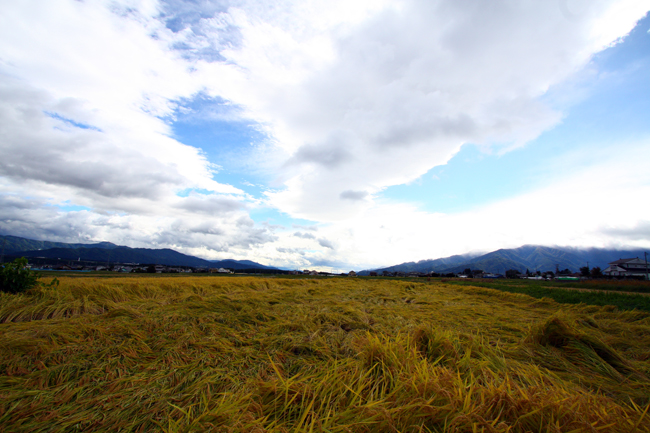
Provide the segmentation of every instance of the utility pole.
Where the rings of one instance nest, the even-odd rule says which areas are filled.
[[[5,236],[2,248],[2,253],[0,255],[0,263],[4,263],[4,253],[7,240]]]
[[[645,261],[646,279],[646,280],[650,280],[649,272],[648,267],[647,256],[647,252],[644,252]]]

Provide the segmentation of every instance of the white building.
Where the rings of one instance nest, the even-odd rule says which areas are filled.
[[[646,279],[648,278],[648,274],[650,270],[646,261],[638,258],[630,258],[628,259],[622,259],[609,263],[609,267],[608,267],[602,271],[604,275],[616,277],[642,277]]]

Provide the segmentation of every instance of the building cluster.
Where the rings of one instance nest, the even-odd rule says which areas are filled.
[[[327,272],[312,270],[304,269],[306,270],[299,270],[289,271],[288,273],[292,275],[299,275],[322,276],[355,276],[357,275],[355,271],[351,271],[348,273],[342,273],[338,274]]]
[[[29,265],[30,269],[37,270],[75,271],[87,272],[94,271],[105,271],[121,273],[233,273],[233,270],[222,268],[207,268],[179,266],[155,265],[142,265],[135,263],[128,263],[130,264],[85,266],[65,264],[55,265],[44,265],[37,267],[33,265]]]
[[[387,277],[408,277],[412,278],[429,277],[451,276],[455,277],[457,274],[441,274],[434,272],[425,273],[421,272],[409,272],[393,271],[395,272],[389,271],[382,271],[380,276]],[[370,276],[379,276],[378,272],[370,272]]]
[[[645,259],[636,258],[620,259],[609,263],[608,267],[602,271],[595,267],[589,275],[589,267],[581,268],[582,273],[575,273],[568,270],[553,272],[549,271],[532,273],[528,271],[524,273],[512,269],[505,272],[505,275],[477,270],[466,269],[460,273],[455,273],[382,271],[380,275],[377,271],[370,271],[369,276],[374,277],[380,276],[387,277],[408,277],[412,278],[435,277],[493,279],[504,278],[514,279],[551,280],[578,280],[589,276],[594,277],[594,270],[598,271],[596,277],[615,278],[626,278],[650,280],[650,267]],[[74,271],[108,271],[124,273],[212,273],[223,274],[234,273],[232,269],[220,268],[198,268],[181,266],[143,265],[136,263],[127,263],[108,266],[99,265],[93,266],[87,266],[71,264],[47,265],[37,268],[30,264],[31,269]],[[356,277],[357,273],[353,270],[347,273],[335,274],[305,269],[306,270],[280,271],[281,272],[296,275],[323,276],[341,276]],[[587,270],[585,275],[583,269]]]
[[[650,267],[645,259],[635,258],[621,259],[609,263],[609,267],[601,271],[600,268],[591,269],[591,273],[588,272],[589,268],[585,267],[587,274],[579,272],[573,272],[568,269],[561,271],[556,269],[556,272],[549,271],[543,272],[538,271],[532,272],[521,272],[517,270],[509,270],[505,272],[505,275],[477,270],[466,269],[462,272],[458,273],[441,273],[431,272],[427,273],[419,272],[383,271],[380,273],[373,271],[369,272],[369,276],[398,277],[439,277],[462,278],[495,279],[502,278],[515,279],[572,281],[592,277],[645,279],[650,281]]]

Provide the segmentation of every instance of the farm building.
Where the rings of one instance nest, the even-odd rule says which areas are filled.
[[[627,259],[621,259],[609,263],[609,267],[602,271],[605,276],[623,277],[642,277],[648,280],[648,274],[650,270],[646,261],[638,258],[631,258]]]

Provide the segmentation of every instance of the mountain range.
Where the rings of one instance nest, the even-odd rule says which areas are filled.
[[[488,272],[504,274],[506,270],[514,269],[524,273],[527,269],[533,271],[551,271],[568,269],[572,271],[577,271],[583,266],[606,268],[609,262],[623,258],[644,257],[644,251],[639,249],[629,250],[620,250],[591,248],[583,249],[563,247],[551,247],[532,245],[527,245],[514,249],[501,249],[485,254],[459,255],[431,260],[424,260],[417,262],[409,262],[387,267],[372,270],[381,274],[383,271],[394,272],[416,272],[427,273],[431,272],[444,273],[458,273],[468,268]],[[358,275],[369,275],[370,270],[363,270]]]
[[[106,263],[125,263],[158,264],[170,266],[182,266],[216,268],[220,267],[238,270],[247,269],[274,270],[278,269],[247,260],[238,261],[229,259],[211,261],[180,253],[171,249],[132,248],[118,245],[108,242],[103,242],[90,244],[76,243],[66,243],[35,240],[13,236],[0,236],[0,246],[5,256],[38,257],[68,261],[75,261],[79,260]]]
[[[639,249],[620,250],[591,248],[584,249],[564,247],[550,247],[534,245],[526,245],[515,249],[501,249],[485,254],[472,253],[416,262],[408,262],[396,265],[372,270],[381,274],[383,272],[458,273],[468,268],[475,270],[504,274],[506,270],[513,269],[521,272],[530,271],[551,271],[568,269],[575,272],[584,266],[606,268],[608,263],[621,258],[644,257],[644,251]],[[207,267],[211,268],[220,267],[238,270],[246,269],[275,270],[279,269],[247,260],[207,260],[184,254],[171,249],[132,248],[107,242],[91,243],[64,243],[29,239],[10,235],[4,236],[0,235],[0,248],[5,256],[43,257],[49,259],[69,261],[83,260],[104,263],[125,263],[158,264],[172,266]],[[371,270],[364,270],[358,275],[368,275]]]

